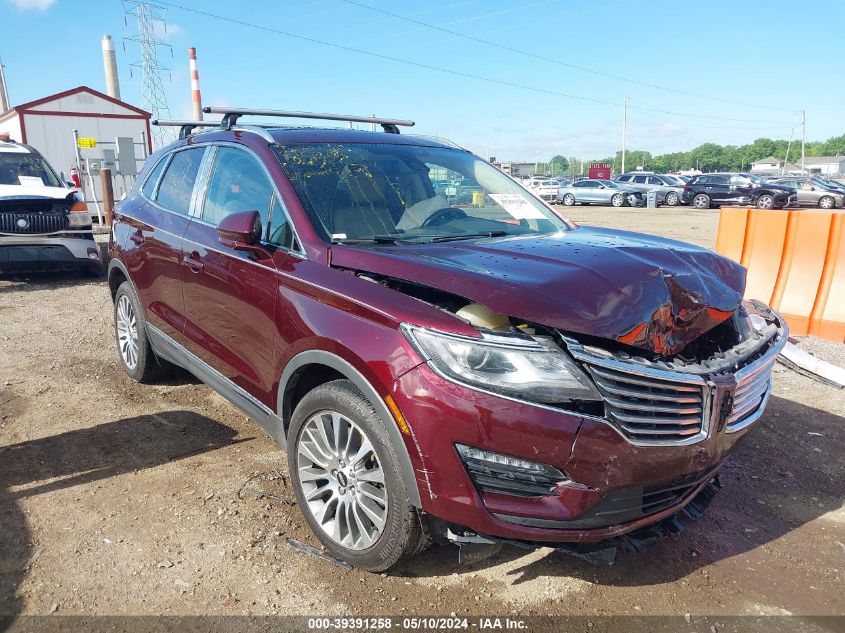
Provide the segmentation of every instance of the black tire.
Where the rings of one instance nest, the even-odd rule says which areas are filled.
[[[570,206],[574,206],[576,202],[575,196],[573,194],[569,193],[564,195],[562,201],[564,205]]]
[[[613,195],[611,199],[611,203],[613,207],[621,207],[625,205],[625,197],[622,193],[618,193]]]
[[[317,387],[304,396],[294,411],[288,433],[288,470],[299,507],[312,532],[333,556],[358,568],[374,572],[385,571],[427,547],[428,539],[423,532],[419,515],[411,504],[400,469],[397,451],[405,448],[394,446],[380,416],[360,391],[349,380],[336,380]],[[384,475],[384,489],[387,506],[383,530],[372,545],[364,549],[354,549],[343,546],[326,533],[312,513],[301,482],[298,462],[300,445],[306,425],[311,418],[323,411],[338,413],[352,421],[369,440]]]
[[[697,209],[709,209],[711,206],[711,200],[709,196],[705,194],[696,194],[692,200],[692,205]]]
[[[775,204],[773,195],[768,194],[761,194],[755,202],[756,207],[760,209],[771,209],[775,208]]]
[[[833,197],[829,196],[822,196],[818,202],[818,206],[823,209],[831,209],[835,208],[835,202]]]
[[[114,304],[115,336],[119,355],[124,371],[134,380],[141,383],[152,383],[168,377],[172,374],[173,365],[167,361],[156,356],[151,347],[149,342],[146,325],[140,303],[130,282],[125,280],[119,287],[115,295]],[[118,318],[119,308],[124,300],[129,302],[135,317],[137,340],[137,359],[133,366],[128,362],[122,349],[121,336],[118,326]]]
[[[680,197],[677,192],[671,191],[666,194],[664,201],[669,206],[678,206],[680,203]]]

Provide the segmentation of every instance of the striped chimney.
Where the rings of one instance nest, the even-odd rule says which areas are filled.
[[[202,104],[196,55],[196,48],[192,47],[189,50],[189,62],[191,77],[192,100],[193,116],[194,120],[203,121]]]

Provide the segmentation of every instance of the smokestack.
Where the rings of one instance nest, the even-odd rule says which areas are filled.
[[[4,66],[1,59],[0,62],[0,113],[8,111],[10,107],[5,77]]]
[[[191,79],[193,117],[195,121],[203,121],[202,104],[196,54],[196,49],[192,46],[189,50],[189,63]]]
[[[102,39],[102,50],[107,94],[116,99],[120,99],[120,92],[114,43],[110,35],[104,35]]]

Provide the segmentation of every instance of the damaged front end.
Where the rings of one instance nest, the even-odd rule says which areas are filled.
[[[604,400],[606,421],[632,444],[644,446],[669,444],[678,445],[692,444],[714,433],[735,433],[749,426],[762,415],[771,390],[771,370],[788,339],[786,322],[771,309],[756,301],[746,301],[728,318],[686,346],[682,352],[671,356],[654,353],[649,354],[628,346],[611,346],[563,335],[567,350],[588,370]]]

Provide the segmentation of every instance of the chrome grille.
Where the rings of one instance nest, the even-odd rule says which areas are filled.
[[[627,437],[637,442],[676,444],[697,441],[704,432],[705,407],[703,385],[695,382],[678,382],[631,373],[591,364],[589,369],[604,400],[608,419]]]
[[[0,213],[0,233],[13,234],[36,234],[51,233],[68,229],[69,223],[66,213]],[[25,221],[25,226],[18,226],[21,220]]]
[[[726,421],[726,428],[729,432],[738,430],[755,419],[757,413],[761,411],[767,400],[771,390],[771,370],[776,360],[775,356],[758,365],[752,365],[745,370],[737,373],[736,377],[737,383],[733,397],[733,406],[731,412]]]

